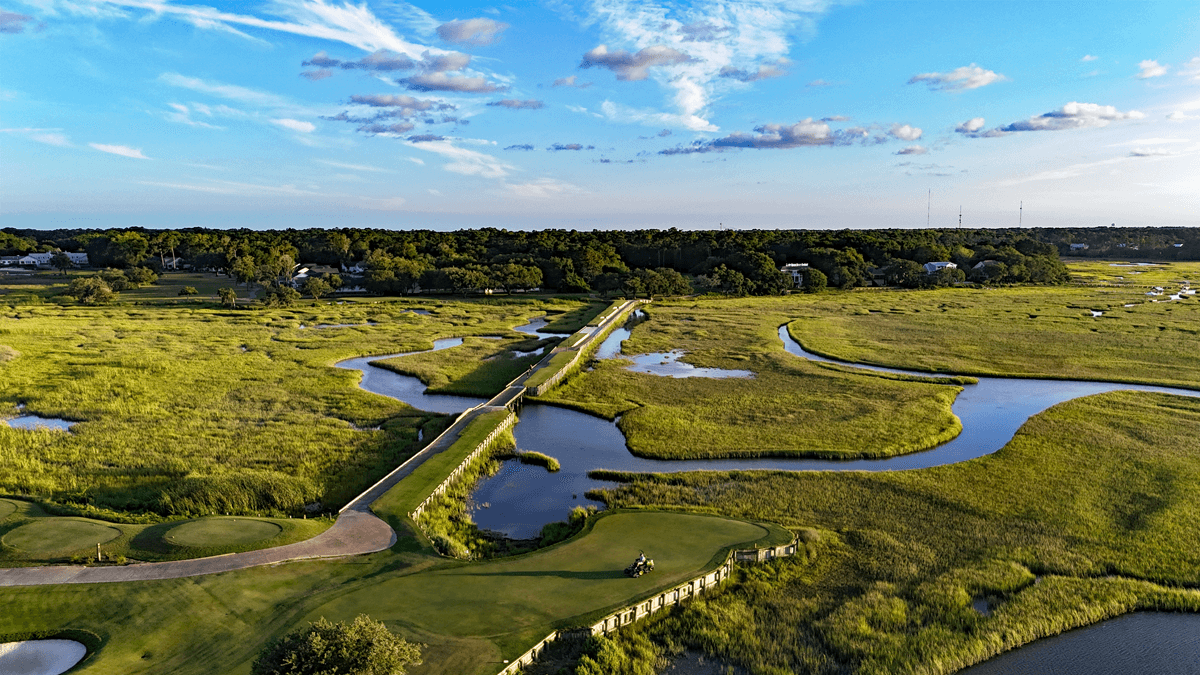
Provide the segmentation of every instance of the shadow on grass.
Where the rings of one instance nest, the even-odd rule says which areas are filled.
[[[546,571],[522,571],[463,573],[456,576],[505,577],[555,577],[569,579],[595,580],[625,578],[624,572],[620,570],[588,571],[544,570]]]

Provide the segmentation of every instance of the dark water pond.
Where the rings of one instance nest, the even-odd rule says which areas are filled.
[[[1029,675],[1047,673],[1058,675],[1200,675],[1200,615],[1157,613],[1135,613],[1038,641],[998,656],[977,666],[961,671],[961,675]]]

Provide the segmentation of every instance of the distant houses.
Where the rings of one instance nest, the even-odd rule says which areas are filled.
[[[0,266],[13,266],[37,268],[50,268],[52,259],[59,252],[46,252],[44,253],[32,253],[22,256],[6,256],[0,257]],[[65,253],[75,267],[85,267],[89,265],[88,253],[74,253]]]
[[[927,275],[932,275],[943,269],[957,269],[957,265],[955,263],[946,261],[939,261],[937,262],[928,262],[923,265],[923,269]]]
[[[786,264],[780,268],[781,272],[791,277],[795,288],[802,288],[805,277],[808,273],[810,268],[809,264],[805,263],[794,263],[792,264]]]

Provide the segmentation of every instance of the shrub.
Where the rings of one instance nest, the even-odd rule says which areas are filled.
[[[179,291],[178,295],[183,296],[189,296],[196,295],[200,292],[194,287],[192,286],[184,286]]]
[[[93,276],[73,279],[69,285],[66,295],[74,298],[81,303],[91,305],[105,304],[112,301],[114,294],[113,290],[105,280],[98,276]]]
[[[351,623],[339,622],[333,623],[323,618],[272,643],[263,651],[252,666],[252,675],[403,675],[408,665],[420,665],[420,645],[412,644],[390,632],[382,622],[372,620],[365,615],[360,615]]]

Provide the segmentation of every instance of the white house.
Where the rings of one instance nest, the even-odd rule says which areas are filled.
[[[1070,246],[1070,250],[1075,251],[1081,250],[1085,250],[1089,248],[1089,245],[1085,243],[1071,243]]]
[[[18,265],[20,260],[21,256],[0,256],[0,266],[7,266]]]
[[[88,253],[79,253],[67,252],[66,254],[73,264],[77,267],[85,267],[89,265]]]
[[[930,275],[934,274],[943,269],[957,269],[957,265],[954,262],[941,261],[937,262],[930,262],[923,265],[926,274]]]
[[[805,277],[809,270],[809,264],[805,263],[796,263],[792,264],[786,264],[779,270],[792,278],[794,286],[798,288],[802,287]]]

